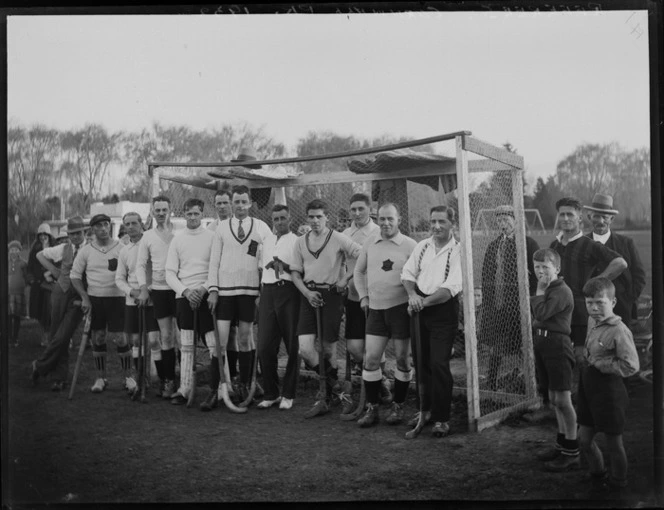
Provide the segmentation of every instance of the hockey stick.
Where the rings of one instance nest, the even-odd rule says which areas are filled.
[[[140,365],[141,374],[140,393],[140,401],[143,403],[147,403],[146,392],[150,379],[150,375],[148,367],[149,360],[148,353],[147,322],[146,311],[146,307],[139,307],[139,311],[141,319],[141,327],[139,331],[140,335],[140,344],[139,353],[141,354]]]
[[[192,407],[194,400],[196,388],[196,352],[198,337],[199,330],[198,321],[198,308],[193,309],[193,319],[194,323],[193,332],[193,342],[192,365],[192,386],[189,393],[186,406],[188,408]]]
[[[419,312],[413,312],[410,319],[411,323],[411,335],[415,341],[415,346],[417,354],[416,367],[416,380],[419,402],[419,417],[416,426],[405,434],[405,439],[412,439],[418,436],[425,424],[425,415],[423,407],[424,399],[424,389],[422,367],[422,360],[423,354],[421,348]]]
[[[248,409],[235,406],[229,397],[227,385],[227,379],[228,363],[225,351],[222,358],[222,353],[220,337],[217,327],[216,311],[213,312],[213,317],[215,337],[215,349],[219,364],[220,380],[218,393],[221,393],[221,397],[226,406],[230,411],[241,414],[246,413]]]
[[[257,388],[257,373],[258,357],[256,352],[252,365],[252,376],[249,390],[247,398],[238,405],[242,408],[246,408],[252,401]]]
[[[86,346],[89,339],[91,326],[91,311],[88,311],[85,315],[85,321],[81,341],[78,352],[72,381],[68,397],[69,400],[71,400],[73,396],[76,384],[80,371],[82,361]]]
[[[361,386],[359,400],[357,406],[351,413],[345,414],[341,414],[340,417],[343,421],[353,421],[358,419],[364,410],[366,403],[366,391],[363,378],[360,378],[360,384]],[[368,308],[365,312],[365,320],[368,316]],[[366,356],[366,347],[365,350],[363,358]],[[366,344],[366,337],[365,339],[365,346]],[[348,374],[348,367],[347,372]]]
[[[326,413],[329,409],[326,400],[326,383],[324,357],[324,350],[322,332],[322,328],[321,307],[316,307],[315,311],[316,315],[317,335],[320,344],[319,353],[319,392],[318,397],[319,399],[311,409],[304,414],[304,418],[309,418]]]

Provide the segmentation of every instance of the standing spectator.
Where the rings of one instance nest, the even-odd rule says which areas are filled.
[[[482,294],[481,301],[483,306],[482,319],[483,317],[482,331],[491,349],[487,382],[490,390],[496,391],[500,366],[504,356],[516,355],[522,360],[521,311],[519,297],[520,282],[518,276],[514,208],[508,204],[496,207],[496,218],[501,234],[488,245],[482,268]],[[533,296],[537,288],[537,281],[533,267],[533,255],[539,248],[537,242],[530,237],[526,236],[527,265],[529,294]]]
[[[430,237],[418,243],[403,268],[401,279],[408,294],[408,313],[419,313],[422,352],[418,352],[414,341],[412,346],[415,359],[421,355],[423,374],[416,374],[425,387],[424,400],[420,405],[424,413],[423,424],[434,420],[433,437],[446,437],[450,432],[449,423],[451,412],[453,381],[450,364],[453,345],[458,326],[458,305],[457,296],[462,290],[460,245],[453,235],[453,228],[456,221],[455,210],[446,206],[434,206],[430,211]],[[419,420],[419,412],[409,422],[409,426],[415,426]]]
[[[9,271],[8,286],[9,330],[9,342],[15,346],[18,346],[18,338],[21,321],[21,317],[25,315],[26,310],[25,303],[25,289],[28,279],[27,263],[20,256],[22,246],[19,241],[13,240],[8,245],[8,250],[9,258],[8,263]]]
[[[575,302],[571,325],[571,337],[574,347],[577,364],[582,360],[587,330],[588,318],[584,296],[582,291],[585,284],[591,277],[596,267],[600,266],[605,268],[599,275],[612,280],[619,276],[627,267],[627,262],[618,253],[599,243],[594,241],[583,235],[581,228],[581,216],[582,206],[578,199],[571,197],[564,197],[556,202],[556,208],[558,212],[558,220],[561,231],[550,245],[559,255],[561,259],[561,269],[560,274],[572,291]],[[574,370],[575,381],[578,381],[578,370]],[[541,391],[549,391],[543,387]]]
[[[39,358],[33,362],[33,381],[52,372],[54,380],[52,387],[52,391],[62,391],[68,375],[68,351],[71,338],[82,318],[82,312],[75,302],[80,297],[71,285],[70,272],[77,254],[84,244],[84,232],[86,228],[82,217],[74,216],[68,220],[68,243],[46,248],[37,254],[37,258],[44,268],[51,272],[56,280],[51,297],[51,322],[50,341]]]
[[[622,320],[625,325],[629,326],[633,320],[637,318],[636,303],[646,283],[645,271],[638,252],[632,239],[626,236],[613,232],[610,227],[614,218],[619,212],[613,208],[613,197],[609,195],[596,194],[590,206],[583,206],[589,211],[587,215],[593,226],[593,231],[586,236],[602,244],[621,255],[627,263],[628,267],[624,272],[614,279],[615,293],[617,301],[614,311]],[[595,269],[594,276],[599,274],[606,268],[601,266]]]
[[[50,278],[46,276],[47,270],[41,265],[37,259],[37,253],[44,249],[55,245],[55,240],[51,233],[50,227],[47,223],[43,223],[38,227],[37,238],[32,245],[29,253],[28,262],[28,275],[30,287],[29,304],[29,316],[37,320],[42,331],[41,346],[45,346],[48,342],[50,323],[50,290],[52,283],[48,281]]]

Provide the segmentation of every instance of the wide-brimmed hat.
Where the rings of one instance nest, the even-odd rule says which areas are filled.
[[[513,217],[514,219],[514,208],[510,205],[501,205],[496,207],[495,211],[495,215],[497,216],[504,215],[508,215]]]
[[[231,162],[236,162],[240,163],[248,161],[257,161],[256,153],[252,147],[241,147],[238,154],[236,158],[231,160]],[[259,169],[263,167],[260,165],[240,165],[247,168],[254,169]]]
[[[91,228],[94,225],[103,221],[108,221],[109,223],[111,222],[111,218],[107,215],[102,213],[103,214],[97,214],[91,218],[89,224]]]
[[[80,216],[74,216],[70,218],[69,217],[66,229],[66,233],[73,233],[86,230],[87,227],[82,217]]]
[[[584,208],[589,210],[607,214],[617,215],[619,211],[613,208],[613,197],[610,195],[601,194],[597,193],[593,198],[593,200],[590,206],[583,206]]]
[[[22,246],[19,240],[12,240],[12,241],[8,243],[8,249],[10,249],[13,247],[15,247],[19,249],[20,250],[22,250]]]
[[[49,224],[44,222],[45,223],[40,224],[38,228],[37,233],[38,235],[43,233],[45,234],[52,235],[51,228]]]

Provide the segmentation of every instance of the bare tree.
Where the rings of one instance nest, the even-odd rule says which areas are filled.
[[[109,164],[118,160],[118,143],[122,136],[121,132],[109,134],[104,127],[96,124],[87,124],[83,129],[64,133],[61,140],[61,145],[63,153],[63,161],[60,167],[60,175],[66,177],[74,188],[83,196],[85,211],[76,211],[80,213],[86,213],[89,209],[91,202],[99,196],[108,173]]]

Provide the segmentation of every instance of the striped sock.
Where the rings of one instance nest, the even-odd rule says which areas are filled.
[[[563,439],[561,454],[569,456],[578,456],[580,453],[578,439]]]

